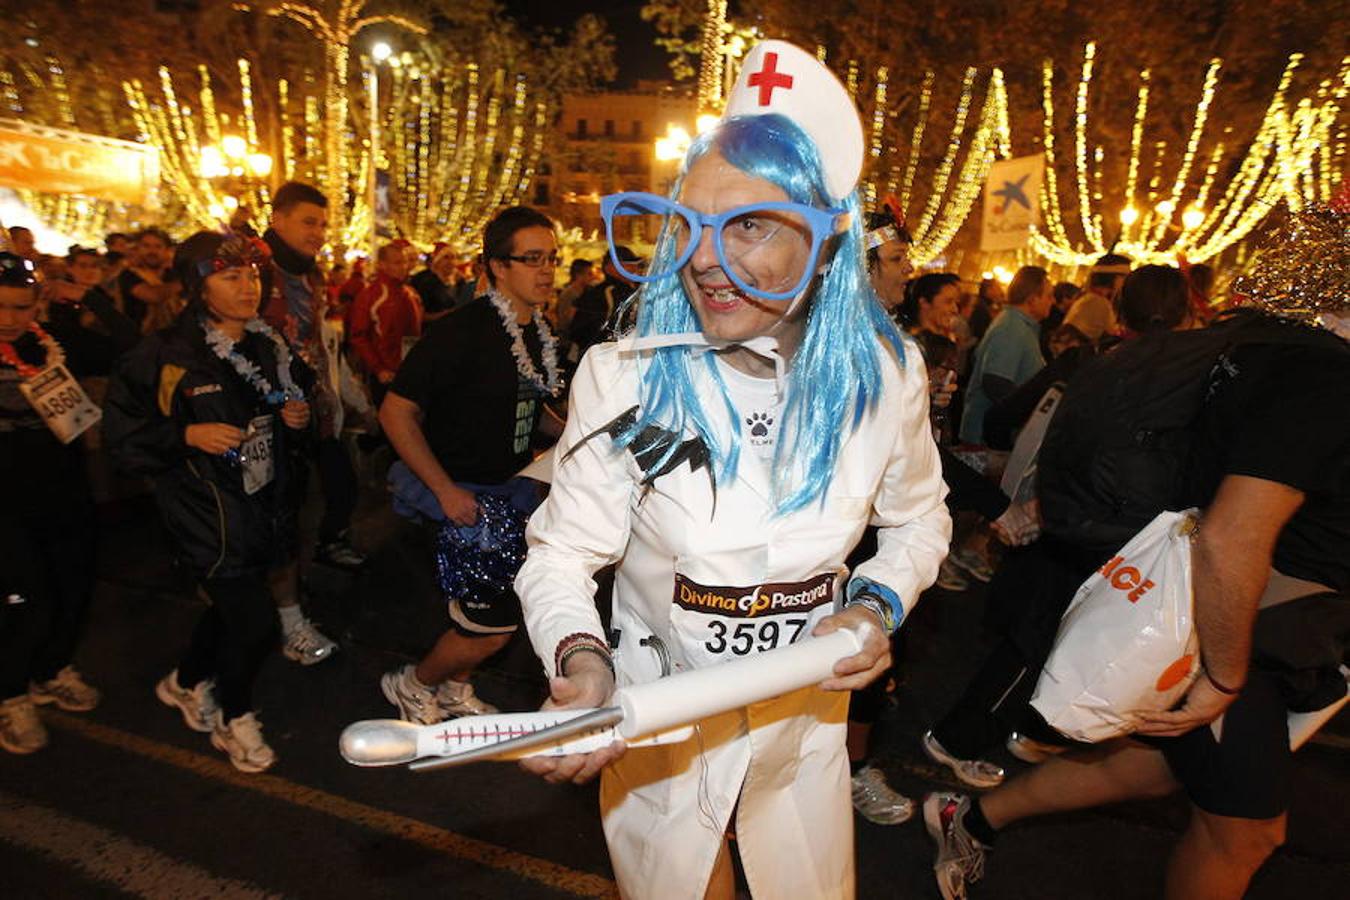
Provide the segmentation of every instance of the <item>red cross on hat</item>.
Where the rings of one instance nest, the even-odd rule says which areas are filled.
[[[771,103],[773,90],[780,87],[790,90],[795,80],[792,76],[777,71],[778,54],[774,52],[767,52],[764,56],[763,68],[759,71],[751,74],[748,79],[748,86],[759,86],[759,97],[758,102],[760,106],[767,106]]]
[[[769,39],[757,45],[747,53],[736,82],[728,96],[724,117],[779,115],[791,120],[812,140],[820,154],[827,192],[832,198],[843,199],[854,190],[861,172],[864,153],[864,140],[862,124],[853,99],[838,78],[815,56],[788,42]]]

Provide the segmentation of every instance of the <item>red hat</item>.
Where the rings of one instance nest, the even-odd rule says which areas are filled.
[[[454,254],[454,248],[449,244],[445,242],[436,242],[433,247],[431,252],[428,257],[429,263],[433,264],[439,260],[443,254]]]

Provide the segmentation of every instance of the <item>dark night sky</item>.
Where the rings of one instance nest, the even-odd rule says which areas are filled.
[[[606,19],[611,33],[615,36],[617,73],[615,87],[628,87],[638,79],[668,79],[670,75],[666,52],[652,43],[657,34],[650,24],[642,21],[639,14],[644,2],[603,2],[599,0],[504,0],[504,5],[515,18],[527,26],[557,28],[566,33],[575,19],[584,13],[593,12]]]

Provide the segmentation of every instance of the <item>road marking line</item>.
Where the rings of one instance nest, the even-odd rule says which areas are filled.
[[[44,715],[47,723],[82,737],[200,775],[368,828],[452,857],[510,873],[580,897],[616,897],[618,892],[614,882],[601,876],[569,868],[553,862],[462,835],[407,817],[285,780],[272,774],[241,774],[228,763],[70,715],[52,712]]]
[[[31,850],[73,866],[92,878],[138,896],[168,899],[177,898],[228,897],[244,899],[280,897],[246,881],[217,877],[207,870],[174,858],[103,828],[26,801],[0,791],[0,840]]]

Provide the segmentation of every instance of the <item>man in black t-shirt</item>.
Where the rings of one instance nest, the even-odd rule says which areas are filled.
[[[401,460],[390,477],[399,498],[405,487],[423,498],[417,509],[437,528],[474,525],[480,514],[477,494],[505,495],[516,508],[529,513],[540,499],[532,484],[512,477],[531,460],[531,441],[543,417],[548,432],[561,433],[561,422],[544,411],[544,400],[561,395],[556,343],[539,311],[551,298],[558,256],[553,221],[524,206],[502,211],[485,229],[483,256],[492,290],[433,325],[405,358],[380,409],[381,424]],[[448,598],[451,627],[416,666],[409,665],[382,677],[382,690],[406,720],[428,725],[458,715],[490,713],[496,710],[476,697],[467,677],[478,664],[504,646],[520,624],[519,602],[510,588],[491,597]]]
[[[1193,610],[1203,669],[1176,709],[1141,713],[1135,737],[1052,760],[976,799],[939,792],[925,802],[925,824],[940,846],[935,871],[945,897],[964,897],[966,881],[977,878],[999,829],[1022,818],[1184,790],[1192,804],[1191,821],[1167,865],[1166,897],[1241,897],[1255,873],[1284,838],[1293,773],[1288,714],[1327,708],[1345,696],[1346,686],[1338,670],[1350,633],[1350,419],[1350,311],[1339,283],[1290,285],[1273,273],[1272,291],[1246,290],[1277,314],[1286,302],[1326,297],[1322,310],[1298,309],[1307,322],[1272,323],[1260,339],[1228,349],[1218,360],[1197,429],[1197,446],[1187,487],[1205,511],[1192,547]],[[1282,249],[1297,261],[1296,237]],[[1264,258],[1273,271],[1281,259]]]

